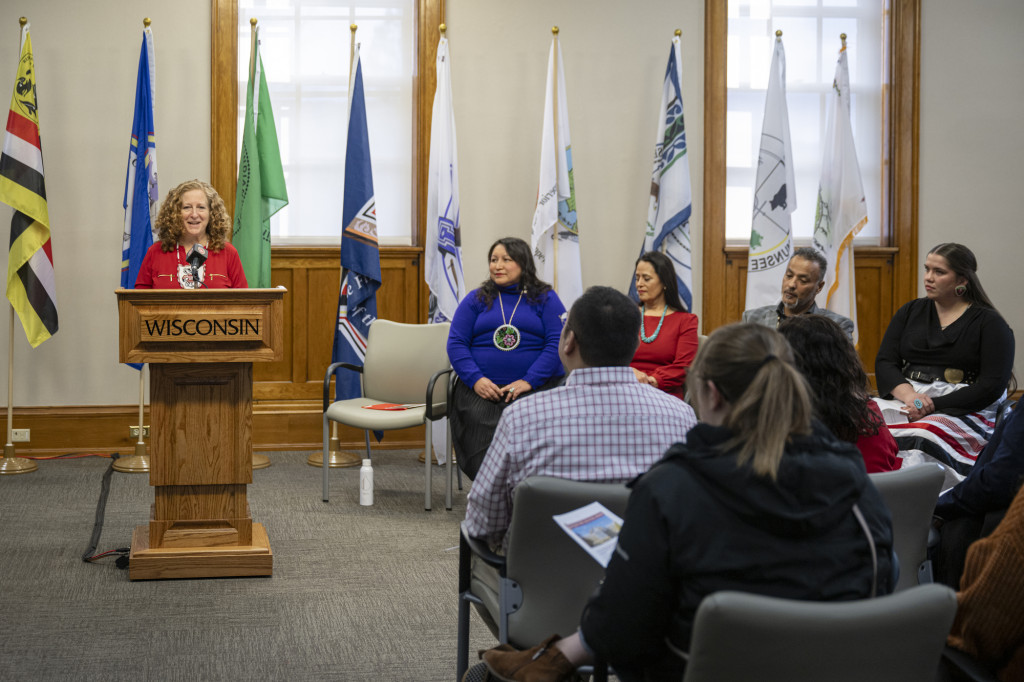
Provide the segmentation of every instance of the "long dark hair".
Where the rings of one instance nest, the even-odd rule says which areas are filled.
[[[509,256],[521,269],[519,288],[525,294],[525,298],[530,302],[536,304],[541,302],[545,294],[552,289],[550,285],[542,281],[537,277],[535,264],[531,248],[526,242],[521,239],[513,237],[505,237],[498,240],[492,244],[488,252],[488,262],[495,248],[499,245],[503,246]],[[498,294],[498,287],[489,276],[480,286],[477,293],[478,300],[484,302],[489,310]]]
[[[651,265],[664,288],[665,304],[677,311],[688,311],[679,296],[677,278],[672,261],[663,253],[655,251],[650,251],[641,255],[636,261],[635,268],[641,262],[645,262]]]
[[[937,255],[945,258],[951,270],[957,275],[963,277],[967,280],[967,289],[962,298],[973,304],[996,310],[983,288],[977,274],[977,260],[970,248],[958,243],[942,243],[931,249],[928,253]]]
[[[881,417],[869,408],[868,380],[859,357],[850,339],[838,324],[823,315],[800,315],[786,318],[778,325],[778,330],[789,342],[793,350],[797,366],[808,381],[815,395],[816,414],[840,440],[855,443],[860,436],[877,434],[883,423]]]
[[[812,409],[809,389],[805,380],[793,363],[793,353],[785,338],[774,329],[751,323],[738,323],[716,329],[701,346],[688,376],[703,384],[712,381],[731,408],[724,424],[735,435],[720,447],[724,450],[739,449],[737,460],[740,465],[749,462],[755,473],[775,479],[784,453],[786,442],[794,435],[805,435],[811,432]],[[697,385],[696,391],[706,390],[706,386]]]

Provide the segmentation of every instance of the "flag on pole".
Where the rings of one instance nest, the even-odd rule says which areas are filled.
[[[0,162],[0,200],[15,209],[11,224],[7,287],[7,297],[20,318],[30,345],[35,348],[58,331],[54,272],[38,119],[35,75],[29,27],[27,23],[22,28],[20,56]]]
[[[651,183],[651,191],[645,235],[641,252],[660,251],[670,258],[675,270],[679,294],[688,312],[692,309],[692,267],[689,222],[691,211],[691,186],[683,112],[680,38],[676,35],[673,39],[663,85],[654,155]],[[630,281],[630,296],[637,300],[635,281]]]
[[[785,56],[781,37],[777,37],[769,76],[755,185],[753,215],[749,249],[745,310],[778,303],[782,279],[792,251],[791,214],[796,209],[796,201],[785,85]]]
[[[154,117],[155,70],[152,29],[146,27],[143,32],[143,39],[138,67],[134,114],[130,143],[123,202],[124,214],[124,228],[120,285],[124,288],[133,288],[145,255],[156,237],[153,230],[152,212],[158,200],[157,164]]]
[[[373,183],[359,46],[355,45],[354,64],[350,81],[349,120],[346,151],[343,208],[343,225],[340,256],[342,274],[332,358],[332,362],[346,362],[359,366],[363,364],[370,324],[377,318],[376,293],[381,284],[381,275]],[[340,400],[362,396],[360,378],[353,372],[341,370],[336,375],[336,398]]]
[[[823,157],[817,201],[813,246],[824,254],[828,262],[824,287],[818,298],[825,298],[824,307],[854,321],[853,342],[857,342],[853,239],[868,221],[865,196],[854,141],[850,115],[850,90],[847,54],[844,40],[837,63],[832,92],[830,114],[827,123]]]
[[[532,243],[540,278],[552,284],[567,310],[583,292],[582,287],[579,238],[574,187],[572,155],[563,64],[560,46],[555,36],[549,54],[537,203],[532,224]]]
[[[452,102],[449,43],[442,34],[437,51],[436,70],[437,82],[432,112],[428,180],[425,263],[426,281],[431,291],[428,318],[432,322],[450,321],[466,291],[461,254],[460,206],[458,180],[456,133]]]
[[[442,33],[437,50],[436,69],[436,88],[432,111],[428,181],[425,263],[426,280],[431,292],[429,300],[428,319],[433,323],[452,320],[457,307],[466,292],[461,253],[460,209],[456,134],[452,98],[449,43]],[[447,419],[443,418],[435,423],[432,429],[432,446],[439,463],[444,463],[446,457]]]
[[[271,253],[270,218],[288,203],[288,198],[271,103],[259,48],[258,26],[254,31],[248,83],[246,91],[246,110],[236,192],[232,243],[238,251],[250,288],[267,288],[271,286]]]

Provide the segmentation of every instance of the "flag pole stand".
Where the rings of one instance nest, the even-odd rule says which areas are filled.
[[[138,440],[135,446],[135,452],[132,456],[116,459],[112,466],[115,471],[126,473],[150,473],[150,463],[144,438],[145,429],[144,424],[145,385],[143,372],[143,368],[139,368],[139,414],[138,418],[139,430]]]
[[[329,451],[328,468],[345,468],[359,466],[364,456],[363,454],[349,451],[341,451],[340,446],[340,442],[337,432],[337,423],[332,421],[332,433],[329,443]],[[311,453],[307,460],[308,465],[321,468],[323,464],[323,455],[322,450],[316,450]]]
[[[32,472],[38,470],[38,465],[32,460],[16,456],[15,447],[12,441],[13,431],[13,353],[15,318],[13,305],[9,305],[10,316],[9,327],[9,349],[7,419],[7,436],[3,457],[0,461],[0,475],[12,475]]]

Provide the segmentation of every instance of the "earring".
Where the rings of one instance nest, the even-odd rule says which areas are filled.
[[[954,291],[956,296],[960,297],[964,296],[967,291],[967,286],[964,284],[960,284],[955,286]]]

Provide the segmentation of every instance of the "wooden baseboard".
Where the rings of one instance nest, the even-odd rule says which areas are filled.
[[[129,427],[138,423],[138,405],[104,406],[15,407],[13,424],[16,429],[30,429],[30,441],[15,443],[16,455],[51,456],[73,453],[103,453],[134,454],[137,438],[129,436]],[[298,401],[254,402],[252,438],[254,451],[315,450],[322,448],[322,407],[318,401]],[[387,432],[382,443],[372,445],[376,449],[411,449],[424,447],[424,428],[417,427]],[[339,437],[343,449],[362,450],[365,446],[363,431],[340,426]],[[7,419],[5,409],[0,417],[0,423],[6,435]],[[144,413],[144,425],[150,425],[148,406]]]

